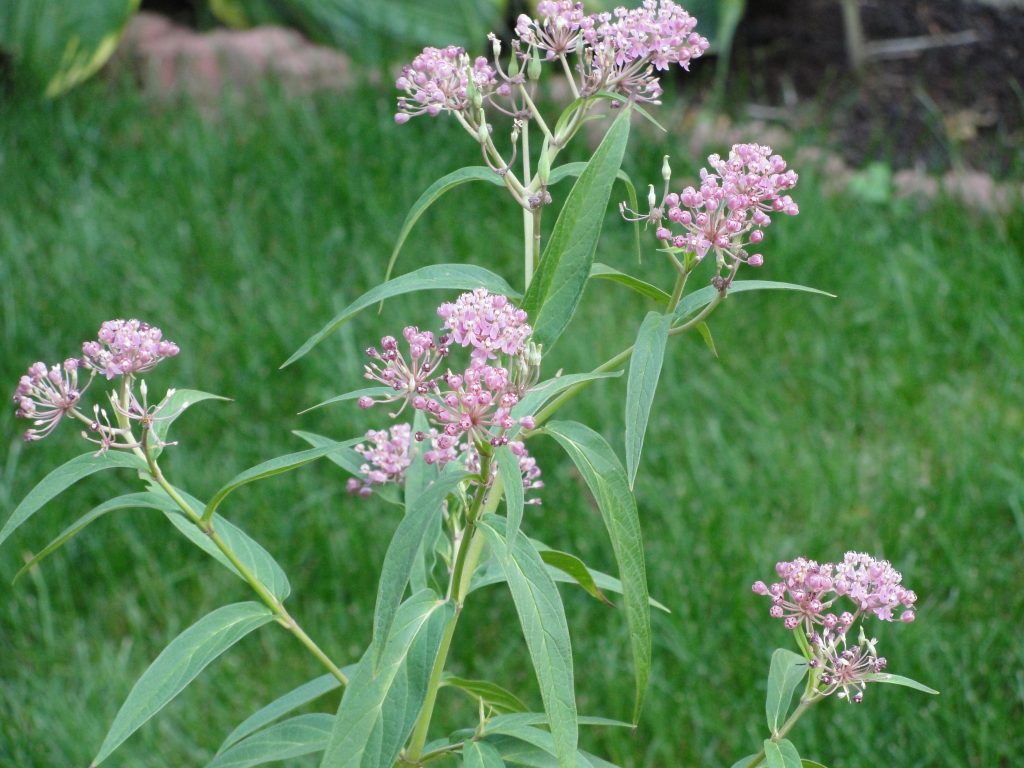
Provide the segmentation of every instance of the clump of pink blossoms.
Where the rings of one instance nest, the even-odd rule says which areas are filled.
[[[98,333],[98,340],[85,342],[82,346],[83,354],[82,363],[85,368],[99,372],[109,380],[119,375],[134,375],[152,370],[161,360],[178,355],[179,349],[175,343],[164,339],[159,328],[135,319],[125,320],[104,321]]]
[[[404,66],[395,86],[407,94],[398,99],[398,112],[395,116],[396,123],[403,124],[413,117],[424,114],[435,117],[443,111],[457,113],[465,112],[472,104],[471,87],[483,96],[498,88],[497,73],[484,57],[478,57],[471,62],[464,49],[457,46],[450,46],[440,49],[427,46],[410,64]]]

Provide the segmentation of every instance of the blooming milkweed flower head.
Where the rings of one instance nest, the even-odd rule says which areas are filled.
[[[372,491],[372,486],[392,482],[401,482],[411,462],[410,441],[411,428],[408,424],[400,423],[392,426],[387,430],[370,430],[366,433],[367,443],[356,445],[353,449],[366,460],[360,468],[362,479],[350,478],[347,484],[347,491],[363,496],[368,496]]]
[[[40,440],[50,434],[65,415],[73,411],[80,402],[83,390],[79,389],[78,380],[79,360],[70,357],[61,365],[55,365],[49,368],[42,362],[37,362],[30,366],[27,373],[20,378],[13,399],[16,405],[16,417],[32,420],[33,426],[23,434],[26,441]]]
[[[818,677],[818,691],[823,695],[833,695],[852,703],[861,703],[867,683],[871,681],[873,676],[883,671],[887,665],[887,659],[877,654],[877,639],[867,639],[862,627],[857,644],[849,645],[846,633],[836,633],[826,630],[820,635],[816,634],[812,637],[811,648],[814,657],[811,662],[812,668],[820,670]]]
[[[407,95],[398,98],[398,111],[395,116],[396,123],[403,124],[413,117],[424,114],[435,117],[443,111],[463,113],[473,105],[473,91],[484,97],[498,88],[497,73],[483,56],[471,61],[463,48],[454,45],[443,48],[426,47],[409,65],[404,66],[395,86]]]
[[[125,320],[118,319],[104,322],[98,331],[98,340],[85,342],[82,346],[83,354],[82,363],[84,367],[102,374],[109,380],[120,375],[134,375],[151,370],[164,359],[177,355],[180,349],[174,342],[164,339],[160,328],[135,319]]]
[[[519,40],[524,44],[545,52],[545,58],[550,59],[573,53],[577,47],[582,27],[586,17],[583,7],[583,3],[572,0],[541,0],[537,4],[537,13],[539,18],[535,20],[525,13],[518,17],[515,29]]]
[[[365,351],[371,362],[364,366],[364,377],[381,383],[394,390],[394,394],[376,400],[368,395],[359,398],[358,405],[365,410],[376,403],[402,401],[401,411],[409,401],[418,395],[424,395],[435,387],[432,380],[437,373],[438,367],[448,354],[449,337],[445,335],[437,337],[432,333],[410,325],[403,330],[403,337],[408,351],[406,356],[401,350],[398,342],[392,335],[381,338],[381,349],[370,347]]]
[[[481,361],[495,359],[497,351],[516,356],[522,352],[526,341],[532,333],[525,311],[517,308],[503,295],[490,294],[485,288],[478,288],[471,292],[463,294],[453,303],[445,303],[438,308],[437,313],[444,321],[444,327],[450,330],[452,341],[464,347],[472,347],[472,360]]]

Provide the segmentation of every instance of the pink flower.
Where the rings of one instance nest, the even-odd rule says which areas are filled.
[[[407,95],[398,98],[398,112],[395,117],[397,124],[404,124],[412,117],[424,114],[435,117],[443,111],[463,112],[472,104],[471,87],[483,96],[497,88],[496,70],[482,57],[478,57],[471,63],[463,47],[449,46],[442,49],[427,47],[408,65],[404,66],[395,86]]]
[[[78,376],[79,360],[69,357],[62,366],[55,365],[48,369],[44,363],[38,361],[29,367],[27,375],[21,377],[13,399],[17,407],[15,416],[32,420],[33,428],[26,431],[24,438],[27,442],[39,440],[50,434],[65,415],[74,410],[80,401],[82,392],[78,387]]]
[[[495,358],[498,351],[512,356],[521,353],[532,331],[524,311],[517,308],[503,295],[490,294],[485,288],[478,288],[471,292],[462,294],[455,302],[442,304],[436,312],[444,321],[444,327],[450,330],[454,343],[473,348],[472,356],[475,361],[485,361]]]
[[[163,339],[161,329],[136,319],[126,320],[119,319],[103,322],[98,333],[98,341],[84,342],[82,363],[85,368],[102,373],[108,380],[120,375],[134,375],[151,370],[164,359],[179,354],[179,347],[173,342]]]

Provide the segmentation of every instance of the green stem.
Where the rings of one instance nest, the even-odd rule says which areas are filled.
[[[520,85],[519,89],[523,98],[533,117],[544,134],[549,140],[552,139],[552,134],[539,110],[531,98],[525,86]]]
[[[176,503],[190,521],[202,530],[224,555],[247,584],[254,590],[261,600],[274,614],[278,622],[287,629],[344,685],[348,685],[348,678],[306,633],[290,614],[279,599],[266,588],[213,528],[212,521],[205,521],[166,479],[155,459],[147,449],[145,455],[151,475],[172,500]]]
[[[573,94],[574,98],[579,98],[579,92],[572,72],[564,53],[559,55],[559,57],[565,74]]]

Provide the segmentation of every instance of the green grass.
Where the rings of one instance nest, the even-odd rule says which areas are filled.
[[[1024,564],[1024,385],[1024,210],[999,218],[966,212],[952,203],[872,205],[822,194],[822,180],[805,173],[797,192],[803,213],[769,229],[762,278],[806,283],[838,293],[837,301],[792,294],[739,295],[711,321],[721,358],[714,360],[697,337],[675,340],[666,363],[637,484],[652,593],[674,611],[655,615],[655,666],[647,709],[638,732],[589,731],[583,744],[625,766],[726,766],[761,743],[764,681],[771,649],[790,640],[748,586],[797,553],[828,560],[857,548],[892,558],[922,599],[916,624],[877,628],[892,669],[943,690],[937,698],[887,686],[873,688],[859,708],[831,700],[810,714],[793,736],[802,753],[833,766],[1011,766],[1024,750],[1024,653],[1020,637]],[[11,387],[31,361],[62,359],[109,317],[139,316],[161,325],[183,353],[150,376],[151,387],[192,387],[231,396],[233,403],[202,403],[180,420],[165,465],[173,480],[203,498],[244,467],[300,447],[292,428],[350,438],[384,415],[341,405],[299,417],[296,411],[360,384],[361,349],[410,321],[427,325],[441,293],[401,298],[358,318],[298,364],[280,372],[277,365],[341,306],[380,280],[405,209],[436,176],[480,159],[449,121],[424,119],[396,128],[388,96],[367,91],[311,102],[276,98],[205,117],[192,108],[158,108],[107,84],[92,84],[54,105],[11,99],[0,108],[2,377]],[[175,634],[218,605],[250,598],[243,586],[146,511],[127,511],[102,520],[0,597],[0,767],[87,765],[135,678]],[[291,611],[339,662],[353,661],[368,641],[379,564],[396,521],[394,508],[348,497],[332,465],[320,463],[237,492],[220,510],[265,543],[292,577]],[[269,627],[240,642],[109,760],[111,766],[203,765],[229,729],[263,702],[321,672],[289,635]],[[415,229],[398,271],[445,261],[476,261],[518,282],[520,219],[497,189],[480,186],[457,189]],[[628,718],[632,699],[627,638],[621,616],[579,592],[564,593],[573,634],[580,711]],[[608,571],[614,562],[600,522],[572,466],[543,438],[536,447],[547,480],[543,506],[528,508],[527,531]],[[496,589],[469,605],[456,639],[455,668],[464,675],[486,675],[540,703],[508,598]],[[647,306],[615,285],[599,284],[548,363],[569,371],[586,370],[629,343]],[[10,408],[1,412],[0,517],[50,469],[83,449],[71,428],[41,444],[23,445]],[[8,584],[24,558],[105,495],[135,488],[126,474],[89,480],[47,507],[0,551],[0,584]],[[623,381],[603,382],[565,409],[621,446]],[[664,284],[669,274],[654,256],[637,268],[628,230],[610,216],[600,259]],[[657,143],[635,132],[627,166],[638,183],[657,175],[663,152],[681,156],[685,135]],[[445,691],[436,732],[467,724],[473,711]]]

